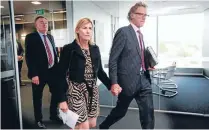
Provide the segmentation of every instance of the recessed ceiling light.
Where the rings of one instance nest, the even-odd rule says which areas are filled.
[[[23,20],[22,19],[18,17],[16,18],[14,19],[18,21],[19,21]]]
[[[38,1],[32,1],[31,3],[36,5],[40,5],[42,3]]]
[[[167,7],[161,8],[157,10],[153,10],[149,11],[152,12],[149,14],[166,14],[174,11],[183,10],[189,8],[186,6],[170,6],[172,7]]]
[[[53,12],[56,13],[65,13],[67,11],[55,11],[57,12]]]
[[[5,7],[1,5],[0,8],[4,8]]]

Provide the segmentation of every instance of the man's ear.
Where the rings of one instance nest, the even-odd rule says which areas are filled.
[[[34,23],[34,27],[36,28],[36,23]]]
[[[135,14],[131,13],[130,15],[130,19],[134,19],[133,18]]]

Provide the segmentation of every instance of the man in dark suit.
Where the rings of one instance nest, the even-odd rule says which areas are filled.
[[[57,57],[57,53],[55,47],[54,39],[52,35],[48,34],[47,35],[48,27],[48,21],[45,17],[41,16],[38,16],[35,20],[35,26],[37,30],[38,31],[27,35],[26,38],[25,42],[26,50],[26,61],[28,68],[28,77],[33,80],[32,81],[33,104],[34,108],[34,113],[36,124],[39,128],[46,128],[42,121],[42,100],[43,90],[45,85],[48,84],[51,93],[50,114],[50,120],[56,121],[60,122],[61,120],[58,118],[57,113],[57,106],[58,104],[55,92],[56,92],[56,87],[58,87],[56,81],[57,69],[56,71],[58,61]]]
[[[147,14],[146,10],[147,6],[142,2],[138,2],[131,8],[128,14],[128,20],[130,21],[130,25],[118,29],[115,35],[112,46],[109,61],[109,73],[113,88],[119,86],[122,88],[122,92],[119,94],[116,106],[107,117],[100,125],[100,129],[108,129],[112,125],[119,120],[124,117],[130,104],[133,99],[135,99],[138,105],[140,116],[140,120],[142,129],[154,129],[154,116],[153,99],[151,86],[151,82],[149,72],[149,68],[146,62],[145,63],[146,59],[144,51],[145,49],[142,33],[141,34],[140,29],[144,24]]]
[[[20,42],[16,41],[17,43],[17,50],[18,60],[18,64],[19,76],[19,80],[20,86],[24,86],[26,85],[22,83],[21,77],[21,73],[23,61],[23,57],[24,51],[22,46]]]

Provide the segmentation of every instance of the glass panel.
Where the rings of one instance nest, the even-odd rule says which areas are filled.
[[[206,93],[204,94],[203,93],[207,81],[204,76],[190,76],[196,73],[195,70],[200,70],[202,73],[202,55],[203,31],[204,13],[198,13],[194,14],[183,14],[179,15],[159,16],[159,55],[160,63],[167,67],[172,65],[172,63],[176,62],[176,66],[178,67],[176,71],[181,73],[181,75],[176,75],[169,78],[169,83],[174,83],[172,86],[164,83],[160,87],[175,87],[175,83],[178,88],[176,89],[168,89],[171,90],[179,92],[176,96],[170,98],[162,97],[160,107],[161,110],[176,111],[195,113],[203,113],[207,110],[204,108],[207,101],[200,96],[197,97],[193,95],[195,94],[199,95],[201,93],[202,95],[207,95]],[[182,76],[182,72],[185,70],[191,72],[186,76]],[[173,93],[167,92],[168,95]],[[188,68],[186,69],[178,69],[180,68]],[[160,81],[165,81],[164,79]],[[189,100],[187,103],[187,99]]]
[[[52,16],[54,27],[52,31],[52,35],[54,36],[56,47],[59,53],[61,52],[62,48],[65,44],[68,44],[67,39],[68,35],[67,37],[67,26],[66,13],[66,9],[61,10],[53,11]]]
[[[11,3],[7,1],[1,1],[1,42],[0,40],[1,48],[1,107],[1,119],[2,117],[1,124],[1,128],[4,129],[20,129],[20,120],[19,113],[18,100],[18,95],[17,82],[15,68],[15,58],[14,50],[17,46],[15,41],[13,41],[13,35],[15,34],[12,27],[14,23],[12,23],[13,18],[10,15],[13,10],[9,7],[11,7]]]
[[[144,35],[144,38],[145,46],[151,46],[156,54],[157,54],[157,30],[158,32],[157,28],[158,24],[157,26],[157,17],[153,16],[149,16],[151,17],[147,17],[144,27],[142,27],[142,31]],[[159,80],[156,78],[157,74],[158,71],[156,70],[152,70],[154,71],[150,71],[151,78],[152,80],[152,85],[151,83],[153,93],[153,97],[154,109],[158,110],[159,108],[160,110],[160,98],[162,98],[158,95],[161,93],[160,89],[158,85],[159,84]]]
[[[12,32],[10,20],[10,16],[9,11],[8,2],[2,2],[2,4],[4,7],[5,8],[1,8],[1,13],[2,11],[1,16],[1,72],[9,71],[10,70],[14,70],[14,60],[13,58],[14,54],[13,49],[12,34],[11,34]]]
[[[156,53],[157,53],[157,17],[151,16],[149,17],[147,17],[144,27],[142,27],[142,30],[144,38],[145,46],[151,46]]]
[[[160,16],[159,19],[159,57],[160,61],[167,65],[173,63],[171,62],[176,61],[178,67],[188,68],[189,67],[193,68],[202,67],[202,62],[200,57],[202,57],[202,40],[204,16],[203,13],[199,13],[201,14],[188,14],[182,15]]]

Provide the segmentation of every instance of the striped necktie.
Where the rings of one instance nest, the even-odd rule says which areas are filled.
[[[50,66],[53,64],[53,60],[51,51],[49,47],[49,45],[46,38],[46,35],[42,35],[44,36],[44,41],[46,49],[46,50],[48,57],[48,62]]]
[[[144,59],[144,49],[143,42],[144,44],[143,39],[143,35],[142,34],[139,30],[137,31],[139,35],[138,34],[139,38],[140,46],[141,54],[142,64],[142,68],[145,72],[146,71]]]

